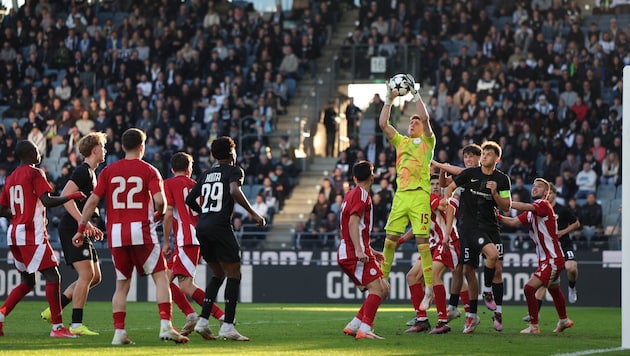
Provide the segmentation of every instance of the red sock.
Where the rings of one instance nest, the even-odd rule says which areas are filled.
[[[382,301],[381,297],[375,294],[369,294],[366,300],[363,305],[364,306],[363,311],[363,315],[362,322],[372,327],[375,317],[377,311]]]
[[[421,302],[424,297],[425,293],[424,288],[422,284],[415,284],[409,286],[411,297],[412,304],[416,313],[417,318],[426,318],[426,311],[420,311],[420,306]]]
[[[530,285],[526,284],[524,288],[524,292],[526,299],[528,308],[528,312],[530,317],[530,324],[538,324],[538,302],[535,297],[536,289]],[[555,303],[555,297],[554,299],[554,305]]]
[[[356,316],[357,319],[362,320],[363,318],[365,306],[365,301],[364,304],[361,305],[361,307],[357,313]]]
[[[46,298],[48,302],[51,312],[52,324],[62,324],[62,312],[60,296],[61,295],[60,284],[59,282],[46,282]]]
[[[200,288],[197,288],[194,292],[191,297],[199,306],[203,306],[203,302],[205,297],[205,291]]]
[[[460,292],[460,298],[462,302],[465,312],[467,312],[468,313],[470,309],[470,302],[469,291],[467,290],[465,290]]]
[[[447,316],[447,308],[446,293],[445,288],[443,284],[435,285],[433,285],[434,299],[438,316],[438,321],[446,321],[447,319],[446,314]]]
[[[160,320],[168,320],[170,321],[172,317],[172,304],[170,303],[159,303],[158,306],[160,316]]]
[[[190,314],[195,312],[185,295],[178,286],[171,282],[170,287],[173,301],[177,306],[186,316]]]
[[[32,290],[28,285],[24,283],[20,283],[19,285],[14,288],[8,296],[4,303],[0,308],[0,312],[5,316],[8,316],[9,314],[19,302],[25,296]]]
[[[115,312],[113,313],[114,327],[116,329],[125,329],[125,324],[126,312]]]
[[[214,303],[211,310],[211,316],[214,318],[218,320],[222,318],[224,315],[225,314],[223,310],[215,303]]]
[[[567,318],[566,307],[566,301],[564,295],[562,291],[559,287],[555,287],[553,288],[549,288],[548,290],[551,295],[553,299],[554,305],[557,311],[558,315],[560,319],[565,319]]]

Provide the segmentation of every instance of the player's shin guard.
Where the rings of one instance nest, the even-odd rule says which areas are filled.
[[[494,277],[495,271],[497,269],[493,268],[490,268],[486,266],[484,266],[484,287],[487,288],[491,288],[492,286],[492,281]]]
[[[226,283],[225,294],[225,316],[224,320],[226,323],[233,324],[235,316],[236,307],[238,299],[240,288],[240,279],[232,278],[228,278]]]
[[[433,286],[434,295],[434,299],[438,315],[438,320],[447,320],[447,309],[446,296],[446,292],[445,288],[443,284]]]
[[[470,310],[470,298],[468,289],[463,291],[462,290],[460,295],[461,299],[465,312],[469,312]]]
[[[432,256],[431,255],[429,244],[425,243],[422,243],[417,245],[421,258],[421,264],[423,271],[424,280],[426,286],[431,287],[433,283]]]
[[[385,238],[385,240],[383,251],[384,260],[381,265],[381,269],[383,273],[383,279],[387,279],[391,270],[394,258],[395,250],[397,246],[397,242]]]
[[[182,312],[186,316],[195,312],[185,295],[178,286],[173,283],[169,285],[171,292],[173,301]]]
[[[160,320],[166,320],[170,321],[172,318],[172,304],[168,302],[166,303],[159,303],[158,306],[160,318]]]

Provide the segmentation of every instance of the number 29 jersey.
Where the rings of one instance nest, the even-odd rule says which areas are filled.
[[[244,177],[244,172],[240,167],[224,164],[216,164],[202,174],[188,196],[195,198],[201,196],[201,213],[197,225],[197,230],[218,227],[225,229],[232,229],[231,220],[234,208],[234,200],[230,193],[230,184],[236,181],[240,187],[243,183]]]

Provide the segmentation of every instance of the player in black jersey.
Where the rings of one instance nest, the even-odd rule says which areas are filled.
[[[219,289],[225,279],[227,279],[225,291],[225,320],[219,332],[220,338],[242,341],[250,341],[247,337],[240,334],[234,327],[235,310],[239,294],[241,274],[240,270],[241,252],[239,244],[234,234],[231,221],[235,202],[244,207],[258,226],[265,226],[265,219],[255,212],[241,190],[244,178],[244,171],[239,167],[235,166],[236,160],[235,144],[232,138],[223,135],[212,142],[211,152],[216,161],[212,167],[202,174],[186,199],[186,203],[193,210],[200,214],[196,229],[198,239],[200,244],[201,254],[210,267],[214,274],[207,286],[202,312],[195,328],[201,330],[207,327],[208,319]],[[201,196],[201,206],[197,201]]]
[[[457,187],[463,187],[460,198],[460,249],[464,266],[464,274],[469,285],[470,303],[470,311],[467,315],[464,333],[472,333],[481,320],[477,315],[477,297],[479,290],[479,284],[476,274],[476,269],[479,263],[479,256],[482,252],[485,257],[483,293],[486,306],[495,312],[494,317],[495,321],[494,326],[497,331],[502,330],[501,315],[497,308],[493,295],[493,286],[495,290],[494,294],[502,298],[503,290],[502,283],[493,283],[496,269],[501,269],[499,258],[503,251],[499,231],[499,224],[496,217],[495,209],[506,210],[511,207],[511,186],[509,178],[506,174],[496,169],[496,164],[501,159],[502,148],[495,142],[487,141],[482,146],[481,166],[468,168],[458,175],[446,189],[443,203],[450,198]]]

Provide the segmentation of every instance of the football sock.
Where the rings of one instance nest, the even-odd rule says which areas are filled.
[[[212,317],[218,320],[222,320],[220,319],[223,318],[225,314],[221,308],[215,303],[212,306],[211,313]]]
[[[492,285],[492,281],[494,277],[495,272],[496,268],[490,268],[486,266],[484,266],[484,283],[483,292],[487,292],[491,290]]]
[[[61,302],[61,306],[62,310],[66,306],[71,303],[72,300],[66,296],[62,292],[60,299]]]
[[[424,297],[424,290],[422,284],[418,283],[413,285],[409,285],[409,287],[412,305],[417,314],[418,310],[419,312],[421,302]]]
[[[540,311],[540,308],[541,310],[543,304],[543,300],[537,300],[538,304],[538,311]]]
[[[496,312],[501,313],[502,311],[502,307],[501,309],[503,299],[504,289],[504,284],[502,283],[493,283],[492,286],[493,295],[495,302],[497,306]]]
[[[82,324],[83,316],[83,308],[73,308],[72,313],[72,323],[75,324]]]
[[[160,320],[163,320],[170,321],[172,317],[172,304],[167,302],[168,303],[159,303],[158,306],[160,318]]]
[[[468,289],[463,291],[461,291],[461,298],[465,312],[469,312],[470,308],[470,298]]]
[[[125,324],[126,312],[114,312],[113,315],[114,324],[114,328],[118,330],[124,330],[125,328]]]
[[[433,285],[434,299],[437,311],[439,321],[447,321],[446,315],[447,311],[446,306],[446,291],[444,285],[440,283],[440,285]]]
[[[4,316],[8,316],[15,307],[19,301],[23,299],[31,290],[30,286],[24,283],[20,283],[13,289],[9,295],[0,309],[0,311]]]
[[[429,246],[430,245],[426,243],[422,243],[417,245],[417,247],[421,257],[421,262],[420,260],[422,266],[425,285],[430,287],[433,285],[432,262],[432,258]]]
[[[369,294],[364,304],[364,311],[363,316],[362,323],[369,325],[371,327],[373,324],[376,313],[382,301],[381,297],[375,294]]]
[[[214,302],[219,289],[223,281],[217,277],[213,276],[210,281],[207,285],[203,302],[202,309],[200,316],[206,319],[209,319]]]
[[[171,282],[169,286],[171,291],[172,296],[172,300],[183,313],[184,315],[188,315],[195,312],[185,295],[178,286]]]
[[[383,273],[383,279],[387,279],[391,270],[394,258],[395,250],[397,246],[397,242],[390,240],[386,238],[384,244],[383,252],[384,260],[381,265],[381,269]]]
[[[524,288],[524,292],[526,299],[528,308],[528,312],[530,317],[530,324],[538,324],[538,307],[535,296],[536,289],[531,286],[526,284]]]
[[[45,286],[46,294],[46,298],[48,302],[51,312],[51,318],[53,324],[62,324],[62,311],[60,299],[61,291],[59,282],[46,282],[46,288]]]
[[[478,307],[478,299],[476,298],[470,300],[470,305],[468,313],[475,314],[477,313]]]
[[[200,288],[197,288],[193,293],[191,297],[198,305],[203,306],[203,303],[205,295],[205,291]]]
[[[449,298],[448,308],[451,309],[455,309],[457,308],[460,296],[459,294],[451,294]]]
[[[564,295],[559,287],[555,287],[557,288],[549,288],[548,290],[551,295],[553,299],[554,305],[560,319],[565,319],[567,318],[566,307],[566,301]]]
[[[225,316],[224,321],[227,323],[233,324],[234,321],[236,308],[239,294],[240,286],[240,279],[232,278],[228,278],[226,283],[225,294]]]
[[[575,288],[576,282],[578,281],[573,281],[569,280],[568,283],[569,288]]]

